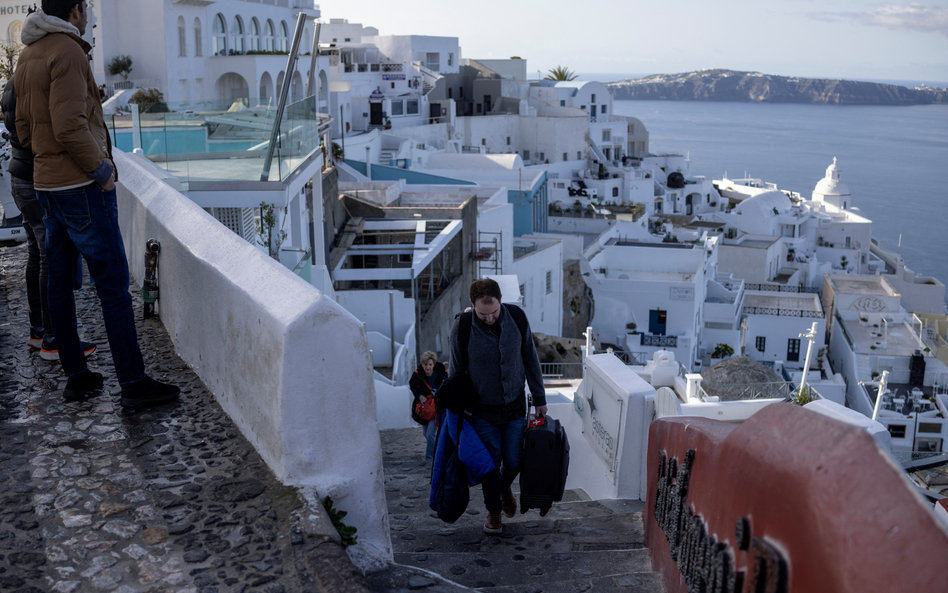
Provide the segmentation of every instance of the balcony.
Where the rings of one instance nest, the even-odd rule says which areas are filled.
[[[191,184],[191,189],[202,182],[243,181],[260,182],[275,120],[275,110],[264,106],[243,109],[243,103],[209,102],[167,103],[169,111],[162,113],[141,113],[140,130],[134,129],[132,115],[113,115],[107,121],[114,146],[131,153],[134,134],[139,134],[144,156],[182,182]],[[326,128],[330,120],[329,116],[317,112],[315,98],[311,96],[287,105],[280,125],[277,146],[274,150],[269,179],[285,181],[320,151],[321,128]]]
[[[665,348],[677,348],[677,336],[658,335],[650,334],[641,334],[640,346],[649,346]]]
[[[398,73],[403,72],[403,63],[346,63],[343,70],[347,73]]]

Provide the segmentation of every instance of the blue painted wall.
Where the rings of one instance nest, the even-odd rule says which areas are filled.
[[[508,202],[514,206],[514,236],[521,236],[526,234],[547,232],[548,198],[547,192],[548,184],[548,177],[545,171],[531,189],[522,191],[508,190]]]
[[[371,168],[371,181],[392,181],[404,179],[407,184],[431,185],[477,185],[472,182],[418,172],[399,168],[373,164]],[[346,159],[345,163],[363,175],[367,172],[365,162]]]

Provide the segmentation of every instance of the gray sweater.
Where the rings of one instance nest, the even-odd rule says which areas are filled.
[[[525,396],[525,382],[529,385],[535,406],[547,405],[539,362],[528,321],[525,330],[526,335],[522,337],[516,322],[507,308],[515,305],[503,305],[497,323],[501,324],[501,332],[499,337],[472,312],[472,325],[468,350],[469,375],[477,391],[480,405],[499,408],[510,405],[519,399],[523,400]],[[462,367],[461,347],[458,343],[460,316],[455,319],[451,331],[450,375],[455,373]]]

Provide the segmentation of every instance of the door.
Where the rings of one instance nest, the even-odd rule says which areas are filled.
[[[655,335],[665,335],[666,331],[666,311],[662,310],[651,310],[649,314],[649,333]]]
[[[596,118],[597,114],[597,105],[591,105],[591,116],[592,118]]]
[[[491,101],[491,96],[489,95],[484,95],[483,99],[484,111],[485,114],[490,113],[492,104]]]
[[[440,103],[432,103],[429,107],[429,118],[431,118],[431,123],[439,123],[440,119],[441,111],[441,107]]]
[[[383,106],[381,102],[377,103],[370,103],[370,125],[383,125]]]
[[[788,341],[787,362],[799,362],[799,357],[801,340],[799,339],[789,339]]]

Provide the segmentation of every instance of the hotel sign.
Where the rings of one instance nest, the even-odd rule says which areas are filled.
[[[694,301],[694,287],[669,287],[669,296],[670,300],[681,301]]]
[[[595,378],[590,383],[586,398],[589,412],[583,415],[583,433],[588,443],[610,472],[615,472],[620,434],[620,423],[623,411],[623,401],[611,394],[608,390],[598,387]]]
[[[696,450],[689,449],[680,464],[676,458],[668,456],[666,450],[659,451],[658,475],[654,493],[654,519],[668,541],[670,557],[676,562],[689,591],[703,591],[709,593],[742,593],[746,579],[750,582],[747,591],[766,593],[784,593],[788,591],[790,565],[783,552],[763,538],[753,536],[751,523],[748,517],[737,517],[734,533],[721,536],[711,532],[705,520],[688,501],[691,487],[690,481],[695,462]],[[749,574],[744,570],[737,570],[735,564],[735,548],[750,555]]]

